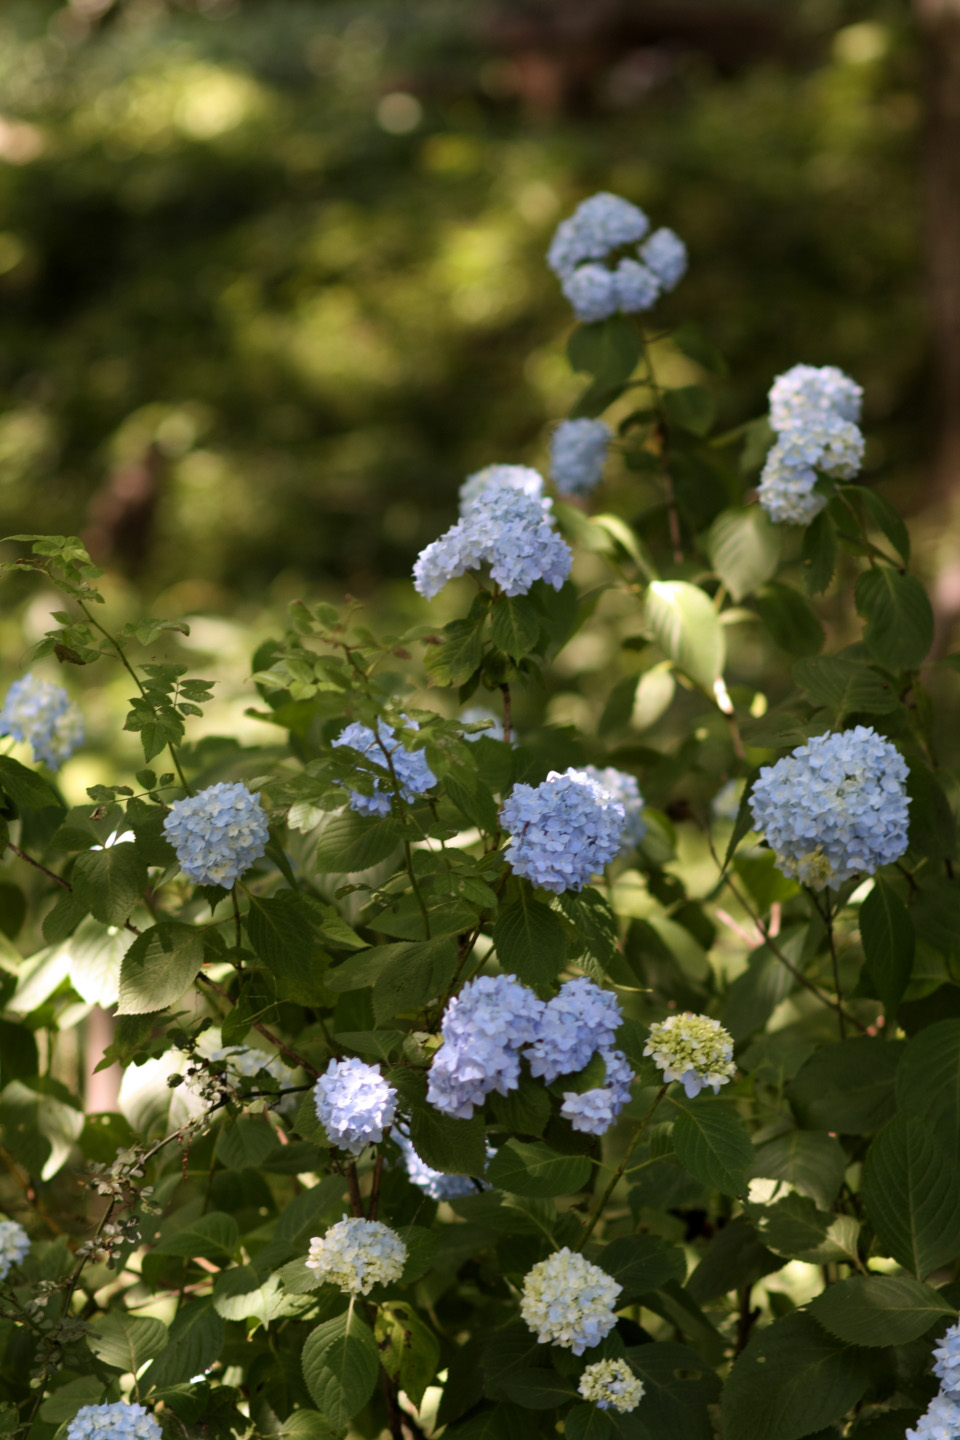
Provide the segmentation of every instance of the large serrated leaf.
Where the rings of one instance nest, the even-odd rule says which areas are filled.
[[[618,1306],[630,1304],[639,1297],[659,1288],[671,1279],[683,1282],[686,1272],[686,1264],[683,1252],[656,1236],[646,1235],[632,1235],[617,1238],[604,1247],[597,1260],[605,1271],[621,1284],[623,1288],[617,1302]]]
[[[493,929],[493,939],[503,970],[514,974],[527,985],[550,984],[566,962],[567,948],[563,924],[559,917],[544,904],[535,900],[527,889],[523,888],[518,899],[502,911]]]
[[[808,1305],[807,1309],[831,1335],[854,1344],[868,1347],[902,1345],[918,1338],[945,1317],[955,1318],[957,1311],[938,1291],[907,1276],[859,1275],[848,1277],[831,1285]]]
[[[884,1006],[888,1021],[894,1016],[910,980],[915,948],[915,931],[909,911],[892,886],[879,878],[859,909],[859,926],[866,959],[865,972]]]
[[[696,683],[711,694],[715,681],[721,676],[725,660],[725,637],[717,613],[709,596],[697,586],[681,581],[654,581],[649,585],[645,605],[645,622],[653,638],[667,656]]]
[[[781,554],[781,531],[769,519],[759,506],[726,509],[714,520],[707,537],[707,550],[714,569],[736,602],[755,591],[776,573]]]
[[[673,1143],[677,1156],[686,1169],[708,1187],[730,1195],[743,1195],[747,1188],[747,1178],[754,1152],[747,1130],[735,1110],[724,1102],[703,1100],[696,1104],[688,1105],[676,1102],[680,1110],[673,1132]]]
[[[361,816],[349,809],[331,817],[318,838],[314,858],[317,870],[340,874],[356,873],[389,858],[397,851],[402,843],[402,835],[396,822],[392,818],[376,819]]]
[[[580,1190],[591,1176],[590,1161],[584,1155],[560,1155],[541,1142],[525,1142],[510,1139],[497,1153],[488,1166],[487,1177],[496,1187],[524,1196],[545,1198],[572,1194]]]
[[[838,1044],[831,1044],[814,1053],[803,1065],[787,1087],[786,1096],[803,1128],[807,1129],[859,1135],[875,1133],[892,1117],[895,1107],[894,1089],[898,1066],[905,1048],[903,1043],[857,1035]]]
[[[80,854],[75,861],[72,877],[75,896],[98,919],[109,925],[123,925],[146,890],[148,877],[146,864],[136,844],[123,843]]]
[[[813,703],[828,708],[838,723],[845,715],[855,712],[882,714],[896,709],[900,702],[894,686],[871,667],[860,662],[832,656],[803,658],[793,668],[793,680]]]
[[[916,669],[922,664],[933,642],[934,620],[932,608],[925,589],[917,578],[884,564],[862,573],[857,580],[855,591],[857,612],[866,620],[864,640],[871,655],[886,667],[893,669]]]
[[[167,1342],[167,1327],[161,1320],[150,1317],[136,1317],[120,1311],[113,1311],[97,1317],[88,1329],[86,1337],[88,1346],[101,1361],[117,1370],[136,1374],[144,1363],[160,1354]]]
[[[845,1152],[839,1142],[829,1134],[803,1130],[790,1130],[760,1145],[755,1152],[752,1173],[754,1177],[783,1180],[825,1209],[830,1207],[840,1189],[847,1163]]]
[[[225,1322],[214,1310],[211,1298],[189,1300],[178,1312],[169,1329],[167,1346],[151,1364],[140,1382],[141,1391],[145,1394],[150,1390],[183,1383],[207,1369],[220,1356],[225,1334]]]
[[[906,1115],[919,1117],[934,1127],[938,1136],[955,1153],[960,1153],[960,1019],[944,1019],[923,1029],[908,1041],[896,1079],[896,1096],[900,1110]]]
[[[920,1280],[960,1255],[960,1169],[953,1149],[948,1149],[939,1133],[917,1115],[897,1115],[875,1138],[866,1157],[862,1182],[862,1197],[882,1248]]]
[[[530,600],[521,595],[512,597],[504,595],[499,597],[492,611],[491,633],[495,645],[512,659],[519,660],[531,652],[537,644],[541,628],[538,612]]]
[[[171,921],[162,921],[139,935],[123,957],[120,976],[118,1015],[146,1014],[162,1010],[180,998],[193,981],[203,961],[203,945],[200,933],[194,927]]]
[[[857,1245],[860,1226],[852,1217],[819,1210],[810,1198],[792,1192],[772,1205],[750,1205],[749,1213],[759,1236],[767,1247],[785,1258],[796,1259],[812,1264],[821,1265],[840,1260],[857,1265],[859,1259]]]
[[[317,1326],[311,1333],[304,1346],[301,1360],[304,1379],[311,1396],[320,1411],[335,1426],[341,1428],[367,1403],[376,1385],[379,1368],[377,1345],[368,1327],[352,1310]]]

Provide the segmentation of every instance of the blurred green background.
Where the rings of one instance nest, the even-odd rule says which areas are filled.
[[[547,434],[580,388],[563,355],[571,317],[542,256],[556,223],[586,195],[605,187],[629,197],[688,240],[692,270],[656,319],[698,319],[726,356],[732,375],[717,389],[722,426],[762,413],[771,377],[797,360],[841,365],[865,385],[868,470],[913,511],[921,507],[935,429],[918,186],[925,102],[922,46],[910,7],[899,0],[709,0],[651,5],[638,0],[405,0],[167,0],[6,0],[0,10],[0,515],[3,530],[82,533],[101,562],[173,608],[227,612],[317,587],[371,597],[385,580],[406,576],[418,550],[450,523],[463,476],[492,461],[544,463]],[[614,477],[603,503],[630,515],[630,483]]]

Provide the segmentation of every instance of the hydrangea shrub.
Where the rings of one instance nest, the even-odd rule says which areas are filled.
[[[35,1440],[208,1437],[243,1440],[519,1440],[528,1434],[577,1440],[875,1440],[959,1435],[960,1169],[960,890],[955,869],[956,779],[941,753],[958,657],[932,658],[933,616],[902,521],[879,488],[867,445],[872,398],[836,366],[799,363],[771,381],[769,413],[716,433],[725,366],[703,332],[668,309],[688,261],[683,241],[624,198],[601,194],[560,224],[548,260],[575,311],[567,355],[586,383],[570,417],[543,428],[551,475],[500,456],[460,486],[459,515],[416,560],[410,597],[418,622],[383,634],[358,611],[306,597],[291,605],[288,629],[257,648],[247,700],[261,744],[193,732],[212,687],[191,672],[178,621],[146,618],[114,627],[84,547],[73,537],[14,536],[4,550],[11,600],[28,595],[37,572],[64,596],[28,675],[12,675],[3,708],[0,1080],[0,1433]],[[122,664],[132,694],[123,727],[142,744],[143,766],[68,808],[53,770],[83,754],[83,705],[44,673],[60,659],[80,668]],[[540,703],[595,653],[601,625],[611,660],[583,682],[604,692],[598,726],[550,723]],[[80,1063],[124,1072],[109,1109],[86,1114]],[[791,684],[763,689],[756,656],[789,661]],[[89,1054],[95,1006],[113,1017],[105,1054]]]

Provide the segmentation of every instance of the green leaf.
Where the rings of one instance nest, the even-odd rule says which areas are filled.
[[[436,684],[444,686],[458,686],[467,682],[480,667],[483,657],[483,629],[486,616],[481,616],[478,620],[460,619],[451,622],[443,627],[443,644],[428,644],[424,649],[424,664]]]
[[[212,1212],[200,1216],[184,1225],[175,1224],[177,1218],[176,1213],[169,1224],[174,1224],[175,1228],[169,1229],[165,1226],[153,1248],[157,1254],[167,1254],[189,1258],[196,1256],[218,1261],[222,1264],[223,1258],[233,1258],[239,1245],[239,1231],[236,1219],[231,1215],[221,1212]]]
[[[167,1344],[167,1326],[159,1319],[134,1317],[118,1309],[99,1316],[91,1324],[86,1335],[86,1341],[91,1351],[104,1363],[120,1371],[136,1374],[145,1363],[160,1354]]]
[[[821,623],[803,596],[790,586],[772,582],[761,587],[754,596],[754,604],[766,629],[776,644],[791,654],[803,657],[817,654],[822,648],[825,636]]]
[[[796,1312],[756,1331],[744,1352],[735,1361],[723,1392],[721,1410],[725,1440],[799,1440],[820,1430],[842,1416],[861,1398],[873,1377],[869,1357],[860,1350],[830,1337],[809,1315]]]
[[[315,1410],[298,1409],[294,1411],[280,1423],[280,1428],[276,1433],[275,1440],[339,1440],[341,1432],[339,1428],[332,1425],[325,1417]]]
[[[627,1305],[672,1280],[682,1283],[686,1274],[686,1261],[682,1252],[659,1237],[652,1235],[632,1235],[619,1237],[605,1246],[598,1258],[598,1262],[605,1271],[621,1284],[623,1292],[617,1299],[618,1307]]]
[[[960,1019],[945,1019],[922,1029],[908,1041],[896,1079],[897,1102],[902,1113],[928,1122],[948,1150],[955,1154],[960,1153]]]
[[[680,1112],[673,1129],[673,1143],[678,1159],[692,1175],[710,1188],[731,1195],[743,1195],[747,1189],[747,1178],[753,1156],[753,1147],[743,1122],[732,1107],[722,1101],[702,1100],[695,1104],[675,1102]]]
[[[882,1002],[888,1021],[894,1016],[910,980],[915,948],[915,932],[910,913],[893,888],[879,877],[859,910],[859,926],[866,959],[865,972]]]
[[[564,1416],[564,1440],[618,1440],[619,1428],[611,1413],[600,1409],[593,1403],[578,1403]]]
[[[584,1155],[560,1155],[544,1143],[509,1140],[491,1160],[487,1172],[487,1178],[497,1187],[519,1195],[544,1198],[572,1194],[583,1188],[591,1175],[591,1164]]]
[[[722,356],[712,342],[695,322],[687,322],[672,330],[669,337],[671,342],[686,355],[712,373],[721,376],[727,374],[727,366]]]
[[[750,1205],[749,1213],[758,1234],[765,1245],[779,1255],[817,1265],[822,1265],[840,1260],[858,1264],[859,1223],[852,1217],[819,1210],[810,1198],[793,1192],[772,1205]]]
[[[72,875],[75,896],[96,918],[109,925],[123,925],[138,902],[142,899],[148,884],[147,868],[136,843],[123,843],[77,856]]]
[[[960,1168],[956,1156],[927,1121],[914,1114],[897,1116],[874,1138],[865,1160],[861,1192],[871,1222],[883,1249],[920,1280],[960,1254]]]
[[[65,808],[63,802],[48,782],[40,775],[8,756],[0,756],[0,788],[20,809],[39,810],[56,807],[61,809]]]
[[[813,595],[823,593],[828,587],[835,571],[837,543],[836,538],[836,528],[832,518],[827,511],[822,511],[806,529],[803,540],[802,551],[803,579],[808,593]]]
[[[537,610],[529,599],[522,595],[513,597],[501,594],[492,608],[491,632],[495,646],[515,660],[520,660],[535,648],[540,634],[540,622]]]
[[[574,371],[591,374],[598,387],[611,389],[629,380],[642,354],[642,344],[637,328],[625,317],[615,316],[602,322],[577,326],[570,336],[567,347],[569,363]]]
[[[493,942],[504,971],[515,974],[524,984],[536,986],[551,983],[562,969],[567,957],[566,937],[563,924],[558,915],[541,902],[535,900],[527,887],[521,887],[520,897],[501,912],[493,929]]]
[[[725,660],[725,640],[718,616],[708,595],[698,587],[682,581],[656,582],[649,585],[645,605],[645,623],[653,638],[667,656],[696,683],[709,692],[722,673]]]
[[[251,947],[275,977],[280,997],[306,1004],[320,997],[321,974],[314,963],[317,952],[309,907],[295,891],[283,890],[272,897],[262,898],[251,893],[245,923]]]
[[[832,712],[837,723],[850,712],[864,712],[870,714],[887,713],[898,708],[899,700],[894,686],[868,665],[834,656],[803,658],[793,668],[793,680],[814,704],[826,707]]]
[[[726,1222],[712,1237],[708,1248],[687,1282],[686,1291],[700,1306],[733,1291],[754,1284],[765,1276],[783,1267],[783,1259],[769,1250],[761,1240],[747,1215],[740,1215]]]
[[[624,1440],[712,1440],[715,1432],[708,1407],[717,1400],[720,1386],[718,1379],[695,1351],[684,1345],[668,1340],[661,1340],[656,1343],[631,1347],[626,1350],[626,1359],[646,1387],[641,1406],[632,1414],[623,1417],[618,1431]]]
[[[898,1067],[905,1048],[902,1042],[858,1036],[825,1047],[811,1055],[787,1086],[786,1095],[802,1128],[810,1130],[831,1130],[840,1134],[862,1135],[876,1132],[891,1118],[895,1109],[894,1086]]]
[[[727,993],[721,1017],[724,1026],[737,1042],[744,1040],[756,1031],[764,1027],[778,1005],[790,994],[795,982],[788,969],[771,950],[764,947],[750,954],[747,967],[731,984]]]
[[[67,1161],[84,1128],[83,1114],[61,1083],[43,1076],[27,1084],[20,1080],[10,1081],[0,1094],[0,1126],[4,1132],[3,1145],[31,1176],[47,1181],[53,1178]]]
[[[374,1332],[381,1366],[419,1409],[425,1390],[435,1376],[440,1356],[438,1340],[407,1303],[395,1302],[379,1305]]]
[[[431,1106],[421,1105],[414,1110],[411,1123],[411,1139],[417,1152],[426,1164],[445,1173],[483,1176],[486,1164],[483,1116],[477,1113],[470,1121],[442,1115]]]
[[[933,611],[925,589],[917,578],[884,564],[860,573],[855,589],[857,611],[866,621],[864,640],[871,655],[890,669],[916,669],[921,665],[932,645],[934,626]]]
[[[759,1146],[754,1153],[752,1176],[784,1181],[812,1199],[823,1209],[828,1209],[838,1194],[847,1164],[845,1153],[838,1141],[827,1134],[805,1130],[790,1130]]]
[[[375,1020],[379,1026],[399,1014],[417,1011],[444,994],[456,974],[458,947],[454,937],[441,938],[402,946],[403,953],[390,960],[380,972],[374,985],[373,998]]]
[[[239,1321],[253,1319],[266,1327],[273,1320],[295,1313],[301,1307],[291,1298],[292,1288],[284,1288],[277,1274],[270,1275],[265,1278],[250,1266],[240,1266],[220,1271],[214,1283],[213,1302],[218,1314],[228,1321]]]
[[[144,1014],[163,1010],[180,998],[192,983],[203,961],[203,942],[200,934],[194,927],[171,921],[162,921],[137,937],[122,959],[118,1015]]]
[[[891,503],[877,491],[864,486],[858,486],[851,491],[860,501],[872,521],[882,532],[900,555],[905,565],[910,561],[910,538],[907,526]]]
[[[369,1328],[355,1313],[348,1312],[318,1326],[312,1331],[303,1348],[301,1364],[307,1388],[321,1413],[335,1426],[342,1429],[370,1398],[376,1385],[379,1369],[377,1345]]]
[[[531,1440],[530,1415],[517,1405],[506,1403],[485,1404],[471,1412],[468,1416],[448,1426],[444,1432],[443,1440]]]
[[[180,1384],[209,1368],[219,1356],[225,1339],[225,1322],[215,1311],[211,1298],[189,1300],[181,1307],[169,1328],[167,1345],[140,1380],[141,1391],[145,1394],[150,1390]]]
[[[699,386],[687,386],[662,391],[663,409],[669,425],[698,436],[708,435],[716,417],[716,401],[711,393]]]
[[[277,1147],[276,1135],[271,1124],[262,1116],[239,1116],[225,1125],[218,1135],[216,1146],[216,1157],[225,1168],[238,1170],[246,1168],[257,1169]]]
[[[781,554],[781,530],[771,522],[759,506],[724,510],[714,521],[706,538],[707,552],[714,569],[736,602],[755,591],[776,573]]]
[[[808,1305],[807,1310],[832,1335],[851,1344],[869,1347],[903,1345],[920,1337],[945,1317],[955,1318],[956,1307],[948,1303],[937,1290],[906,1276],[858,1275],[843,1279],[831,1285]]]
[[[402,835],[396,821],[390,817],[379,819],[363,817],[348,809],[331,817],[323,829],[317,841],[314,856],[315,865],[318,870],[341,874],[357,873],[393,856],[402,844]]]
[[[498,1386],[508,1399],[527,1409],[536,1410],[549,1410],[561,1406],[578,1397],[578,1393],[572,1381],[559,1375],[553,1369],[521,1367],[510,1371],[498,1379]]]

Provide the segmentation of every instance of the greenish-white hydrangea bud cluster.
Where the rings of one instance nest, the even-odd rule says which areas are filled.
[[[581,1375],[578,1388],[581,1396],[596,1403],[598,1409],[604,1410],[613,1409],[622,1414],[631,1412],[636,1408],[645,1392],[644,1384],[635,1376],[628,1363],[621,1359],[604,1359],[587,1366]]]
[[[344,1294],[366,1294],[377,1284],[384,1284],[399,1280],[408,1256],[407,1246],[396,1232],[382,1222],[346,1217],[332,1226],[325,1236],[311,1239],[306,1265],[326,1283],[337,1285]]]
[[[731,1035],[719,1022],[706,1015],[687,1012],[668,1017],[651,1025],[644,1051],[661,1068],[665,1082],[680,1081],[688,1098],[695,1098],[703,1088],[711,1087],[715,1093],[734,1076],[736,1068],[733,1058],[733,1041]]]

